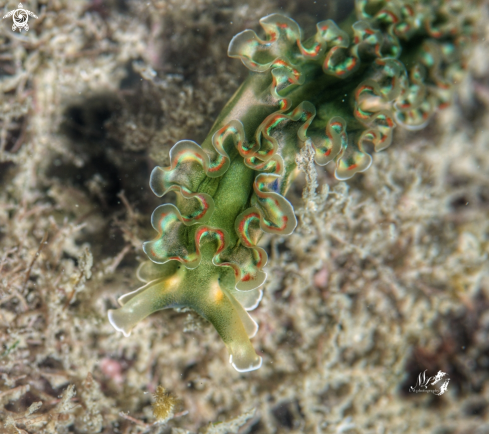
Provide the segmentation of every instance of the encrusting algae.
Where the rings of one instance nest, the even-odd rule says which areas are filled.
[[[315,162],[322,166],[332,162],[336,166],[335,177],[343,181],[369,168],[372,162],[370,152],[383,150],[390,145],[395,125],[410,129],[423,128],[435,112],[448,106],[452,97],[452,86],[461,79],[469,46],[474,32],[471,18],[460,2],[357,0],[355,13],[339,26],[331,20],[318,22],[315,35],[303,42],[301,29],[294,20],[278,14],[269,15],[259,20],[266,36],[262,39],[249,29],[233,37],[228,50],[229,56],[241,59],[251,73],[222,111],[202,145],[186,140],[176,143],[170,153],[171,166],[152,170],[150,183],[153,192],[160,197],[173,190],[177,195],[177,203],[158,206],[152,214],[152,225],[159,235],[142,246],[150,260],[140,266],[137,277],[146,285],[119,298],[121,309],[109,311],[109,320],[115,328],[127,335],[137,323],[155,311],[167,308],[189,307],[211,322],[228,348],[231,365],[240,372],[258,369],[263,361],[249,342],[259,328],[247,311],[254,309],[261,299],[268,254],[257,244],[264,233],[290,235],[297,223],[292,204],[284,197],[297,171],[297,156],[306,146],[313,149]]]
[[[174,410],[178,400],[172,393],[168,391],[162,386],[159,386],[153,396],[154,401],[152,406],[153,408],[153,414],[155,418],[158,422],[163,423],[169,419],[174,416]]]

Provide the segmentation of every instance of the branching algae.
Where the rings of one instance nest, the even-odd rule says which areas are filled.
[[[202,145],[186,140],[176,143],[170,153],[171,165],[167,168],[155,167],[149,184],[158,197],[172,191],[177,192],[177,205],[165,204],[155,208],[151,222],[159,236],[145,244],[143,248],[150,260],[141,265],[137,275],[146,285],[119,298],[121,308],[109,312],[109,320],[115,328],[127,335],[137,323],[155,311],[175,307],[189,307],[211,322],[228,348],[231,363],[238,372],[258,369],[262,362],[249,341],[257,332],[257,325],[247,312],[255,308],[261,299],[267,255],[257,244],[264,232],[288,236],[297,227],[293,207],[284,196],[296,171],[296,155],[306,144],[314,149],[316,163],[321,166],[333,162],[337,179],[344,180],[367,169],[373,160],[368,151],[379,151],[389,147],[396,124],[412,130],[424,127],[434,113],[450,104],[452,88],[463,72],[468,44],[472,39],[473,25],[463,2],[446,0],[357,0],[355,13],[339,26],[331,20],[319,22],[315,35],[303,42],[300,27],[290,18],[275,14],[260,19],[266,37],[262,39],[248,29],[233,37],[228,50],[229,56],[241,59],[251,73],[224,108]]]

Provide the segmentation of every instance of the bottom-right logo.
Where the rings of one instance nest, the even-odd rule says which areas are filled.
[[[409,392],[418,393],[431,393],[438,396],[443,395],[447,390],[450,379],[447,376],[447,374],[440,370],[435,376],[429,377],[426,376],[427,369],[425,371],[419,374],[416,385],[410,387]]]

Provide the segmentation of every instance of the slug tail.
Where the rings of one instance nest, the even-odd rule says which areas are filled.
[[[262,363],[262,358],[257,355],[251,343],[250,338],[254,336],[258,330],[258,326],[239,302],[235,299],[233,295],[227,291],[221,289],[217,282],[215,282],[213,291],[204,304],[200,306],[197,310],[202,316],[211,322],[220,336],[227,348],[230,355],[230,362],[235,369],[239,372],[245,372],[255,370],[261,367]]]

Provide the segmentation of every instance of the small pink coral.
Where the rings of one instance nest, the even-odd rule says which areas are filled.
[[[112,380],[117,383],[123,383],[122,369],[122,365],[117,361],[113,359],[107,357],[103,359],[100,364],[100,367],[104,375]]]
[[[327,287],[328,281],[329,273],[326,267],[322,267],[314,276],[314,284],[317,288],[321,289],[325,289]]]

